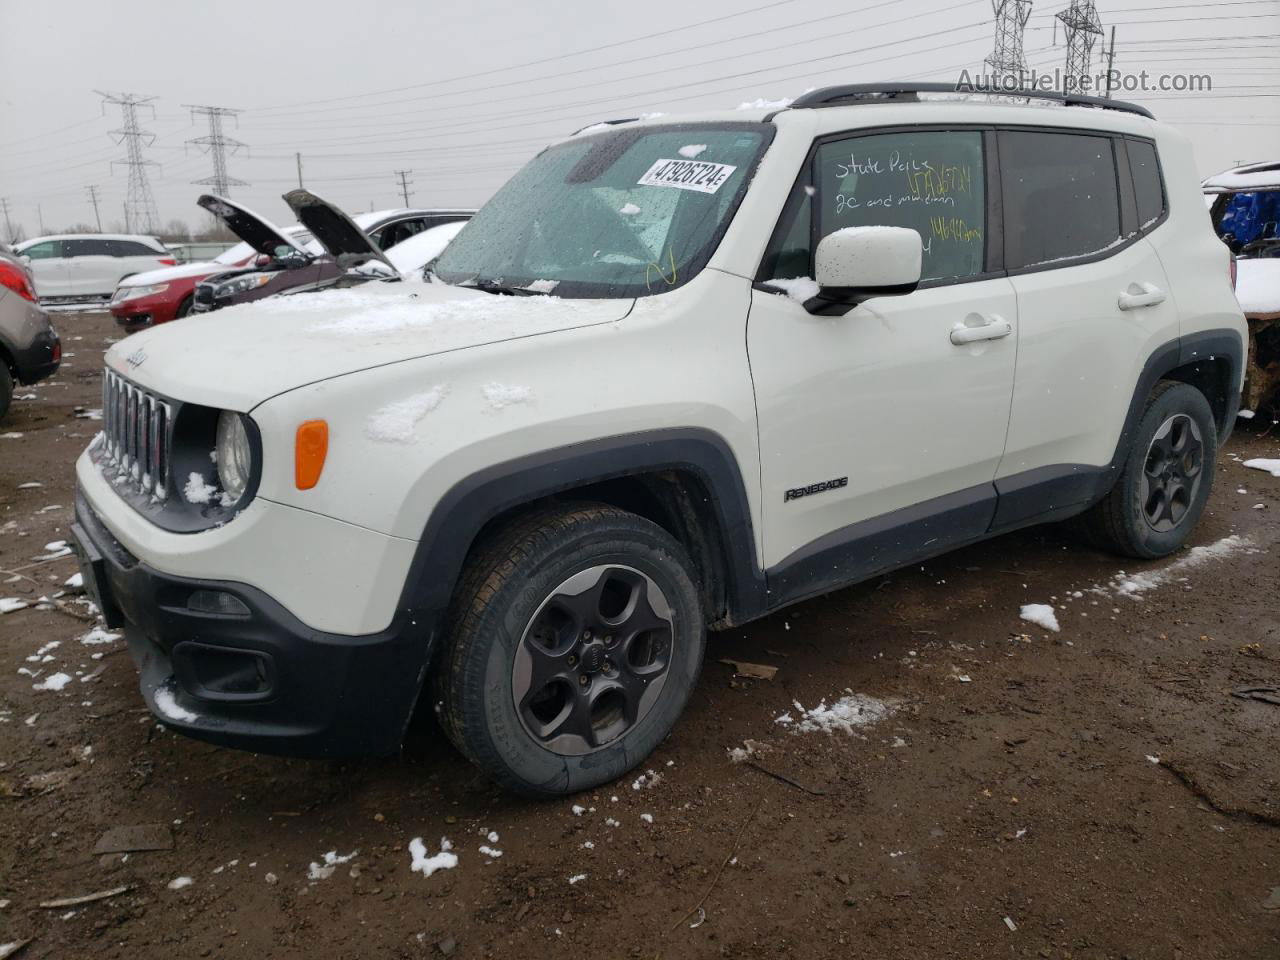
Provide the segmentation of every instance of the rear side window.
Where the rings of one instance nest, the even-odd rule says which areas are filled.
[[[1000,156],[1003,190],[1007,269],[1041,266],[1101,253],[1121,242],[1120,209],[1113,147],[1109,137],[1069,133],[1018,131],[1000,132]]]
[[[110,241],[90,239],[71,239],[63,241],[64,256],[75,257],[113,255],[110,249]]]
[[[138,241],[124,240],[111,240],[106,242],[108,250],[108,255],[120,257],[130,257],[137,256],[156,257],[163,256],[160,252]]]
[[[1165,210],[1165,198],[1162,178],[1155,145],[1145,140],[1128,139],[1126,145],[1136,198],[1139,227],[1145,230],[1161,217]]]

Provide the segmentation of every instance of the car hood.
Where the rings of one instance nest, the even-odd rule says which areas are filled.
[[[1236,297],[1243,313],[1252,316],[1280,316],[1280,258],[1243,258],[1236,261],[1237,276]]]
[[[591,300],[502,296],[440,283],[408,282],[374,282],[351,288],[277,297],[188,317],[180,324],[166,324],[138,333],[113,346],[106,355],[107,366],[134,382],[168,398],[245,412],[271,397],[300,386],[391,363],[520,338],[619,321],[631,311],[633,299]]]
[[[245,207],[223,197],[207,193],[196,200],[198,205],[218,218],[234,233],[259,253],[275,257],[280,247],[290,247],[302,253],[306,252],[276,225]]]
[[[339,264],[345,267],[354,266],[372,260],[380,261],[394,271],[392,265],[364,231],[340,208],[305,189],[299,188],[284,194],[283,198],[293,211],[298,220]]]
[[[210,261],[194,262],[132,275],[120,283],[119,287],[136,287],[169,282],[189,278],[200,278],[231,269],[235,269],[234,265],[222,264]]]

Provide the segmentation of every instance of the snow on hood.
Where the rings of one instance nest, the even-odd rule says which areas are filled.
[[[1237,272],[1236,297],[1242,311],[1247,314],[1257,314],[1280,313],[1280,259],[1268,258],[1238,259],[1236,263]]]
[[[420,274],[427,263],[439,256],[462,228],[466,226],[466,221],[460,221],[431,228],[406,239],[385,252],[386,257],[399,272],[407,275]]]
[[[134,287],[162,283],[192,277],[202,277],[229,270],[235,267],[208,261],[204,261],[163,268],[132,275],[121,282],[118,287]]]
[[[524,337],[622,320],[635,304],[633,299],[577,300],[545,296],[507,297],[441,283],[409,282],[373,282],[350,288],[282,296],[187,317],[179,324],[165,324],[140,332],[113,346],[106,355],[107,365],[131,381],[177,400],[244,411],[271,397],[303,385],[394,362]]]

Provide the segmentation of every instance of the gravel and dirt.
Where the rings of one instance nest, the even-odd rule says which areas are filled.
[[[73,594],[55,599],[76,563],[44,547],[69,537],[74,459],[95,433],[102,353],[116,329],[104,313],[56,317],[68,357],[54,381],[24,390],[0,429],[0,595],[30,604],[0,617],[0,945],[29,941],[16,956],[27,958],[703,957],[776,958],[1152,958],[1277,960],[1280,942],[1280,479],[1242,466],[1242,459],[1280,456],[1280,430],[1261,417],[1241,424],[1224,451],[1211,504],[1192,540],[1197,549],[1152,565],[1103,555],[1048,527],[1009,536],[799,606],[713,638],[699,688],[677,729],[639,771],[611,787],[564,801],[533,803],[499,793],[446,745],[427,716],[400,758],[340,763],[304,762],[222,750],[168,733],[145,712],[123,641],[83,642],[91,628]],[[111,828],[150,825],[150,851],[95,853]],[[447,836],[458,863],[429,875],[411,870],[411,840],[433,856]],[[772,680],[739,678],[722,657],[778,667]],[[1052,604],[1060,632],[1020,619],[1021,606]],[[811,711],[845,701],[847,728],[809,729],[842,710]],[[76,906],[43,903],[117,889],[114,895]]]

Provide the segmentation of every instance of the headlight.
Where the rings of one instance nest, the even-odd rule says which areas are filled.
[[[112,299],[112,304],[117,304],[153,295],[167,290],[169,285],[165,283],[142,286],[122,286],[117,289]]]
[[[229,411],[223,411],[219,416],[216,429],[215,454],[217,471],[221,486],[230,499],[238,501],[244,493],[250,478],[252,466],[252,450],[243,415]]]
[[[268,283],[272,278],[274,274],[264,273],[255,273],[234,278],[219,285],[214,289],[214,297],[220,299],[229,297],[233,295],[258,288]]]

